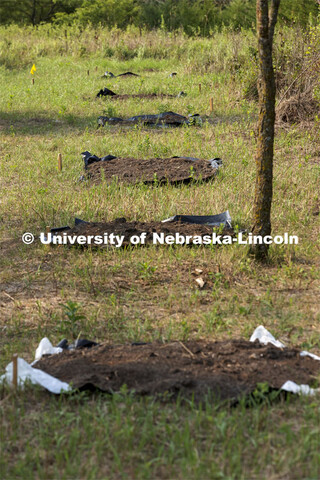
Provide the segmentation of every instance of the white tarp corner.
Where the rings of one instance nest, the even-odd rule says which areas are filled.
[[[40,359],[42,355],[49,354],[53,354],[60,353],[64,350],[63,349],[59,347],[54,347],[47,337],[44,337],[40,342],[38,347],[36,350],[35,355],[35,359],[36,361]]]
[[[36,384],[40,385],[52,393],[59,394],[65,391],[70,391],[72,390],[71,386],[67,383],[61,381],[39,369],[35,369],[24,360],[20,358],[17,359],[18,381],[18,385],[23,386],[26,381],[30,381],[32,384]],[[13,376],[13,361],[7,365],[6,369],[6,373],[0,377],[0,382],[7,381],[7,383],[12,384]]]
[[[285,348],[284,344],[274,338],[272,334],[264,327],[261,325],[256,328],[251,337],[249,342],[254,342],[257,338],[261,344],[266,345],[270,343],[279,348]],[[282,385],[281,389],[295,394],[312,395],[316,393],[320,392],[320,388],[316,389],[312,389],[309,385],[299,385],[292,381],[288,380]],[[314,354],[304,351],[300,352],[300,356],[308,356],[316,360],[320,360],[320,357]]]
[[[315,393],[320,392],[320,388],[316,389],[311,388],[309,385],[305,385],[303,384],[299,385],[294,382],[290,381],[287,381],[282,385],[281,390],[283,390],[296,394],[310,395],[314,395]]]
[[[250,342],[254,342],[257,338],[261,344],[266,345],[270,343],[279,348],[283,348],[286,346],[274,338],[272,334],[264,327],[260,324],[255,330],[250,338]]]

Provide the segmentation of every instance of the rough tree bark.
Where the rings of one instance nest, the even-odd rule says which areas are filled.
[[[276,23],[280,0],[257,0],[257,23],[258,45],[259,63],[260,71],[258,83],[259,101],[259,109],[258,134],[256,160],[256,176],[254,210],[254,225],[252,231],[254,235],[260,235],[263,237],[271,234],[271,211],[273,180],[273,159],[274,137],[275,109],[275,99],[276,91],[272,56],[273,36]],[[268,252],[268,244],[253,245],[250,253],[253,253],[257,259],[263,260],[267,258]]]

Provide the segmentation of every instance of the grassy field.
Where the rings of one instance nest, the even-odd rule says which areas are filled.
[[[24,31],[13,28],[2,32],[0,79],[0,194],[0,325],[1,371],[15,352],[30,362],[40,339],[47,335],[54,345],[64,337],[71,339],[75,333],[97,341],[124,342],[201,338],[213,340],[242,337],[248,339],[256,326],[265,325],[280,341],[320,354],[319,212],[320,136],[319,119],[304,124],[277,126],[274,165],[273,233],[299,235],[299,246],[271,246],[269,263],[261,266],[248,257],[247,247],[234,245],[220,248],[154,247],[141,249],[97,251],[43,247],[38,241],[30,246],[22,245],[21,234],[31,232],[36,236],[48,226],[73,225],[74,216],[90,221],[109,221],[121,216],[129,220],[161,220],[175,214],[215,215],[228,209],[236,227],[251,228],[255,173],[255,129],[258,106],[243,94],[253,72],[248,54],[255,44],[254,35],[223,33],[212,40],[167,36],[163,32],[140,37],[132,33],[85,32],[80,38],[74,32]],[[111,398],[101,395],[79,395],[56,398],[33,388],[17,394],[2,388],[0,406],[2,419],[0,468],[3,478],[80,479],[99,478],[318,479],[320,474],[320,398],[299,398],[246,408],[218,407],[209,402],[201,406],[134,398],[125,390]],[[119,183],[94,185],[78,181],[84,170],[80,153],[85,150],[100,156],[160,157],[182,155],[205,158],[222,157],[224,164],[216,179],[210,183],[176,187],[125,186]],[[107,127],[97,130],[98,115],[128,116],[169,110],[182,114],[197,113],[211,119],[200,127],[152,130]],[[96,94],[104,85],[117,93],[187,93],[187,97],[152,101],[97,99]],[[141,77],[122,79],[101,79],[105,69],[118,74],[131,69]],[[68,302],[76,302],[83,317],[71,324],[66,315]],[[197,267],[206,271],[209,288],[199,289],[192,274]],[[287,53],[304,44],[298,34],[295,48],[291,42],[295,32],[287,31]],[[249,68],[239,73],[232,62],[247,60]],[[57,153],[63,153],[63,172],[57,170]],[[37,69],[33,86],[29,72],[33,62]],[[214,98],[214,113],[209,112],[209,98]],[[179,74],[173,78],[167,77],[173,70]],[[139,53],[127,59],[134,48]]]

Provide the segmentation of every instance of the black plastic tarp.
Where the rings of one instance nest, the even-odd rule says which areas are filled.
[[[176,215],[162,221],[163,223],[168,222],[176,222],[189,223],[207,225],[219,227],[220,225],[224,225],[231,228],[231,217],[228,210],[220,214],[207,216],[191,215]]]
[[[129,71],[118,75],[114,75],[112,72],[106,71],[102,77],[112,78],[123,77],[131,76],[138,77],[139,75]]]
[[[232,219],[228,210],[222,213],[214,215],[201,216],[197,215],[176,215],[161,221],[162,223],[171,222],[176,222],[189,223],[203,225],[207,225],[217,227],[224,225],[230,228],[232,227],[231,223]],[[71,228],[68,226],[53,228],[49,231],[52,233],[57,233],[69,230]],[[75,218],[75,226],[82,224],[89,224],[92,222],[87,222],[78,218]]]
[[[83,159],[85,164],[85,168],[86,170],[88,166],[93,163],[104,161],[109,161],[116,158],[118,157],[112,155],[108,155],[103,157],[99,157],[95,155],[93,155],[88,151],[86,151],[81,153]]]
[[[112,91],[111,90],[107,88],[104,88],[102,89],[98,92],[97,97],[106,96],[116,96],[117,94]]]
[[[99,126],[103,126],[106,124],[124,124],[128,125],[132,124],[155,125],[166,125],[175,126],[186,125],[201,124],[202,120],[199,114],[189,115],[186,117],[182,115],[169,111],[171,112],[164,112],[159,114],[143,115],[139,115],[127,118],[99,116],[98,121]]]

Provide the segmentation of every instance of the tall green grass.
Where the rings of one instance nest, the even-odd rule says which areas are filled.
[[[28,230],[36,236],[48,226],[72,225],[75,216],[91,221],[109,221],[123,216],[130,220],[159,220],[175,214],[213,214],[229,209],[235,226],[250,229],[254,194],[257,103],[244,93],[255,73],[255,40],[252,33],[221,33],[210,39],[187,39],[182,35],[169,35],[161,32],[139,36],[136,31],[76,30],[44,26],[35,29],[2,28],[0,83],[0,203],[0,341],[2,370],[16,351],[29,362],[40,339],[47,335],[53,343],[81,334],[99,341],[120,342],[205,338],[211,340],[250,336],[257,324],[264,324],[281,341],[319,354],[319,148],[319,119],[315,118],[307,124],[277,127],[274,166],[273,232],[299,235],[298,246],[271,246],[269,264],[261,266],[247,256],[247,249],[240,246],[217,248],[155,248],[116,250],[85,250],[22,245],[21,234]],[[153,400],[138,400],[125,391],[113,397],[77,395],[58,399],[32,389],[15,394],[1,389],[0,413],[2,417],[0,465],[4,478],[289,478],[318,478],[319,398],[303,399],[251,409],[218,407],[209,401],[203,406],[161,403]],[[205,158],[222,157],[224,164],[214,182],[177,187],[166,185],[154,188],[136,185],[78,182],[84,168],[80,153],[86,149],[100,156],[110,153],[120,156],[147,157],[185,155]],[[107,127],[97,130],[97,116],[104,114],[129,116],[140,113],[155,113],[166,110],[184,114],[195,112],[210,120],[201,127],[174,129],[120,129]],[[296,75],[293,58],[305,58],[311,36],[297,30],[284,30],[276,45],[276,62],[287,68],[286,75]],[[104,85],[119,93],[187,92],[186,98],[118,102],[94,97]],[[106,69],[118,74],[130,69],[142,75],[136,78],[107,80],[100,77]],[[75,301],[82,317],[70,325],[64,305]],[[122,61],[105,48],[147,52]],[[194,269],[203,269],[206,286],[200,290],[194,281]],[[63,153],[63,171],[57,171],[57,153]],[[33,62],[37,68],[32,86],[30,71]],[[209,97],[214,98],[214,113],[209,112]],[[173,70],[179,74],[173,78],[167,77]]]

